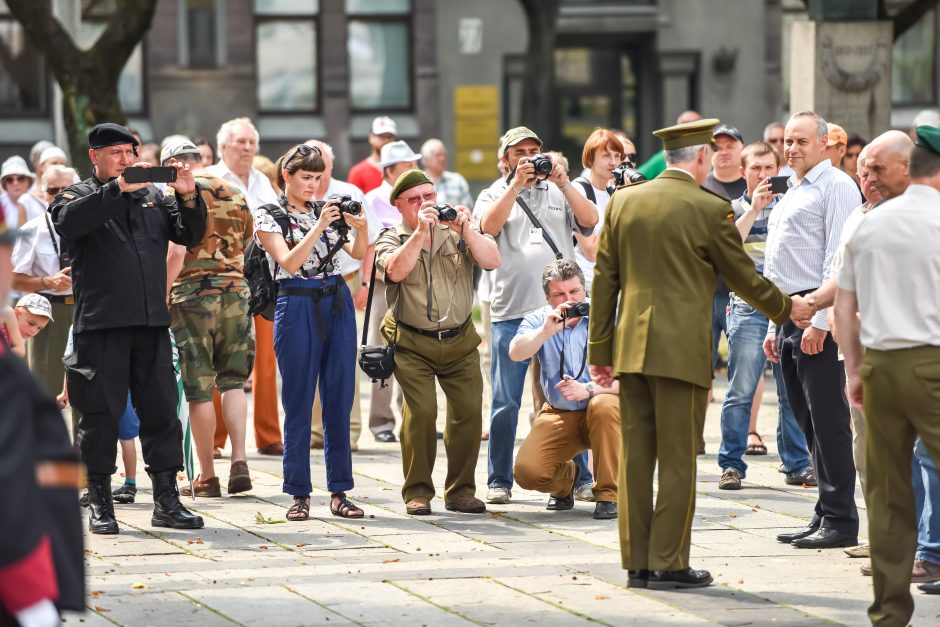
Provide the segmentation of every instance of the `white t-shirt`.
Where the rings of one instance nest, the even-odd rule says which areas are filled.
[[[594,228],[593,235],[598,236],[603,225],[607,205],[611,196],[606,189],[598,189],[592,185],[595,198],[595,207],[598,211],[599,220],[597,224]],[[595,262],[588,259],[585,255],[580,246],[576,244],[574,252],[575,259],[585,276],[585,283],[587,291],[590,292],[593,280]],[[583,185],[579,182],[575,182],[571,184],[579,194],[586,197],[587,195]]]

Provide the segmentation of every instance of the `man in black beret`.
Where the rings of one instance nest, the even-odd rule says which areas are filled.
[[[82,460],[87,465],[91,533],[118,534],[111,495],[110,475],[114,473],[119,419],[126,405],[128,390],[140,420],[140,436],[146,468],[153,482],[153,526],[192,529],[203,527],[203,520],[187,511],[180,503],[175,474],[183,468],[180,424],[177,418],[178,393],[172,364],[169,331],[170,319],[166,302],[166,260],[168,240],[190,247],[202,240],[206,224],[206,207],[199,199],[190,167],[174,160],[167,165],[177,168],[177,177],[163,193],[150,183],[127,183],[124,170],[134,162],[137,140],[125,127],[107,122],[89,130],[89,155],[95,175],[62,191],[50,206],[53,222],[70,253],[76,306],[73,324],[74,352],[65,361],[69,401],[82,413],[78,437]],[[151,167],[140,162],[135,167]]]

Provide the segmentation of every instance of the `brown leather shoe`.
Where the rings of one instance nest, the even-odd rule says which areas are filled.
[[[409,500],[406,504],[406,512],[410,515],[430,515],[432,512],[429,499],[425,497],[416,497]]]
[[[196,497],[209,497],[207,498],[221,497],[220,481],[218,477],[213,477],[203,480],[201,474],[194,480],[193,485]],[[180,487],[179,493],[183,496],[192,496],[189,485],[187,484]]]
[[[246,461],[234,461],[231,466],[227,490],[228,494],[235,494],[248,491],[252,489],[252,484],[249,473],[248,467]]]
[[[913,564],[911,582],[914,583],[926,583],[936,581],[940,581],[940,564],[922,559],[915,559]]]
[[[282,456],[284,451],[282,443],[277,442],[269,446],[258,449],[258,453],[263,455],[276,456]]]
[[[485,513],[486,509],[484,502],[470,495],[463,495],[454,501],[445,504],[445,509],[449,511],[455,511],[463,513],[469,513],[476,514]]]

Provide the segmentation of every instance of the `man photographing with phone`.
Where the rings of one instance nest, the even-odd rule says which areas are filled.
[[[93,176],[62,191],[50,206],[53,223],[72,259],[73,289],[76,302],[73,326],[74,353],[66,359],[66,377],[70,401],[82,414],[78,437],[82,460],[87,467],[91,533],[118,534],[111,495],[110,475],[114,473],[119,419],[126,405],[128,389],[141,422],[140,434],[144,459],[154,485],[152,526],[194,529],[203,527],[203,520],[180,505],[175,473],[183,468],[180,425],[176,410],[178,398],[168,330],[170,319],[166,303],[166,260],[168,241],[190,246],[201,241],[206,225],[206,208],[198,196],[190,167],[174,160],[167,164],[178,170],[165,195],[150,183],[129,183],[123,175],[135,156],[138,140],[123,126],[105,122],[89,130],[89,157],[94,167]]]

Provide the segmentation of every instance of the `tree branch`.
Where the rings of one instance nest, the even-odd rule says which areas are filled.
[[[71,73],[70,65],[80,56],[81,52],[70,35],[52,14],[50,0],[7,0],[6,4],[13,15],[22,26],[31,43],[45,58],[57,80],[61,83],[63,79]]]
[[[155,11],[157,0],[116,0],[116,9],[109,19],[103,32],[88,53],[94,59],[96,64],[105,66],[110,74],[119,74],[137,45],[149,29]]]

